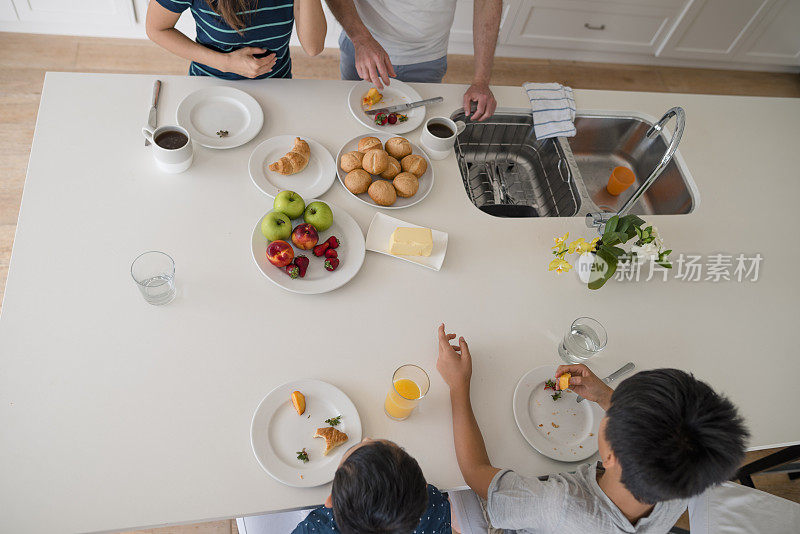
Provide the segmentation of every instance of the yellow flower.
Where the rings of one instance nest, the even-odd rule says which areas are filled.
[[[555,270],[559,274],[564,272],[568,272],[572,267],[567,261],[561,258],[556,258],[550,262],[548,270],[551,271]]]
[[[555,249],[559,249],[563,247],[570,233],[566,232],[563,237],[558,237],[554,238],[555,245],[551,248]]]
[[[599,236],[590,242],[586,242],[585,239],[581,238],[578,239],[569,244],[568,252],[571,254],[576,253],[582,254],[595,251],[596,245],[599,240]]]

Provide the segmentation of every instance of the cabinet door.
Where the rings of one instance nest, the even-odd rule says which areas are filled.
[[[735,59],[753,63],[775,64],[791,66],[800,64],[800,0],[782,0],[777,2],[767,14],[762,22],[753,30],[752,34],[743,44]]]
[[[16,21],[18,20],[14,6],[11,0],[0,0],[0,21]]]
[[[65,24],[80,24],[129,26],[135,23],[134,9],[132,0],[13,0],[20,21],[27,22],[48,22]]]
[[[660,4],[647,2],[605,2],[582,0],[536,0],[523,2],[512,22],[513,26],[507,41],[509,45],[626,52],[652,54],[678,12],[677,6],[672,2],[666,1]]]
[[[456,8],[454,18],[449,40],[455,43],[473,43],[473,24],[474,0],[458,0]],[[505,43],[511,26],[512,25],[510,20],[514,16],[508,16],[518,11],[521,0],[504,0],[498,38],[498,45]]]
[[[718,60],[734,60],[737,50],[750,30],[755,27],[764,16],[770,6],[776,0],[690,0],[658,51],[657,56],[676,58]]]

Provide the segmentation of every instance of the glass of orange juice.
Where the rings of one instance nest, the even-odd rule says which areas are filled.
[[[395,420],[406,420],[428,391],[430,384],[428,374],[421,368],[412,364],[407,364],[398,368],[394,373],[392,380],[392,386],[385,400],[384,409],[387,416]]]

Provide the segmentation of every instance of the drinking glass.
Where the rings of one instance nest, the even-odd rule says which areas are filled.
[[[175,267],[173,259],[165,253],[157,251],[150,251],[142,254],[134,260],[131,266],[131,274],[147,303],[154,305],[162,305],[167,304],[173,300],[176,294],[174,281]]]
[[[400,421],[408,418],[414,409],[428,392],[430,384],[428,375],[424,370],[414,364],[407,364],[398,368],[394,373],[392,380],[392,386],[386,397],[384,408],[386,415],[392,419]]]
[[[569,364],[579,364],[585,362],[605,348],[607,341],[607,334],[604,328],[600,322],[590,317],[580,317],[573,322],[569,331],[564,337],[559,346],[559,354],[563,361]]]

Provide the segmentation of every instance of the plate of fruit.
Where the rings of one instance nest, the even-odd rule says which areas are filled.
[[[363,202],[376,208],[395,209],[408,207],[422,201],[432,189],[434,178],[433,168],[426,154],[416,145],[403,137],[390,134],[377,134],[355,137],[344,144],[337,155],[337,173],[340,181],[349,192]]]
[[[296,487],[315,487],[332,481],[342,457],[349,447],[360,442],[362,438],[362,428],[360,418],[355,406],[346,394],[336,387],[320,380],[303,379],[285,383],[275,388],[262,399],[252,417],[250,436],[253,453],[263,469],[279,482]]]
[[[354,85],[348,95],[348,106],[355,119],[366,127],[376,131],[396,134],[407,133],[419,127],[425,119],[426,111],[426,106],[417,107],[402,113],[368,115],[365,111],[419,101],[423,99],[418,92],[406,83],[396,79],[392,79],[390,84],[379,91],[369,81],[362,81]]]
[[[252,256],[257,266],[265,276],[277,285],[289,291],[307,294],[315,294],[331,291],[347,283],[358,273],[365,256],[365,239],[360,227],[345,210],[313,198],[307,203],[294,191],[282,191],[275,196],[272,210],[261,217],[254,227],[252,237]]]

